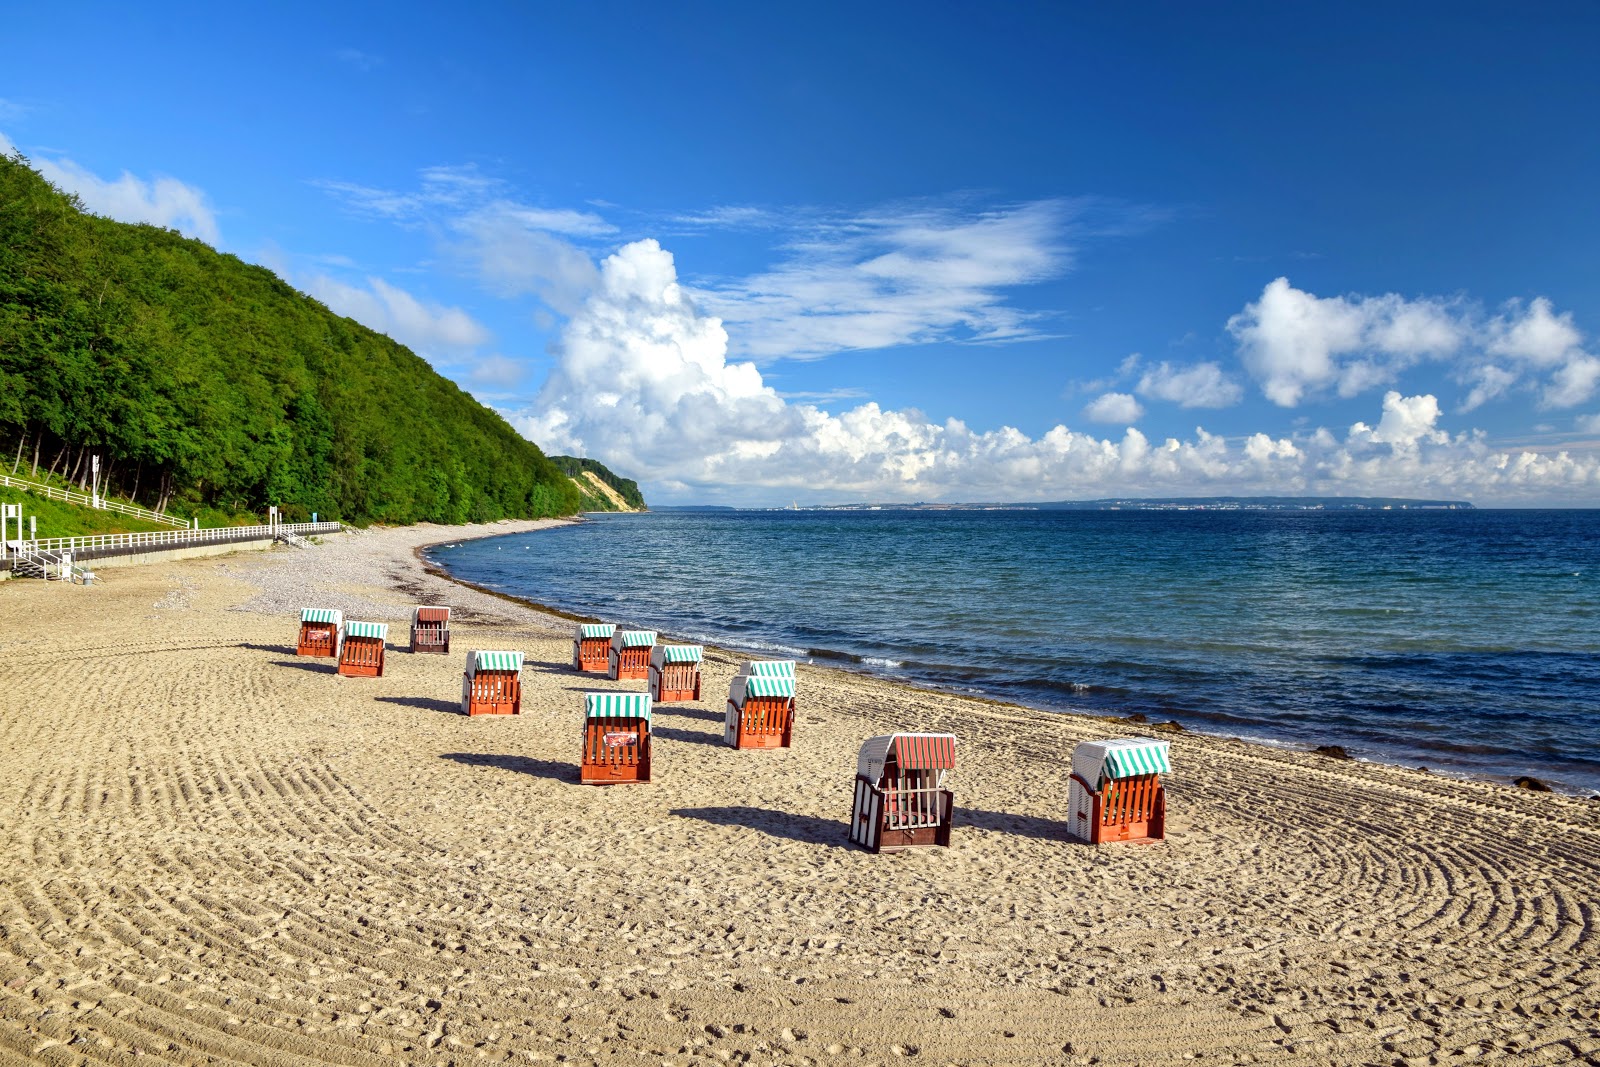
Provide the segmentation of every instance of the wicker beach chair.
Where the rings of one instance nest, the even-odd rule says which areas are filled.
[[[671,703],[700,700],[701,664],[703,657],[703,647],[698,645],[658,645],[651,649],[649,671],[649,691],[655,703]]]
[[[795,688],[794,663],[790,661],[747,661],[731,683],[725,711],[725,743],[732,747],[744,749],[788,748],[792,745],[795,714]]]
[[[873,852],[890,852],[912,847],[949,845],[953,816],[953,793],[946,785],[947,774],[954,768],[956,739],[952,734],[902,733],[868,738],[859,753],[849,840]]]
[[[449,624],[452,610],[448,607],[430,606],[419,606],[414,608],[410,634],[410,652],[415,653],[448,654],[450,649],[450,637]]]
[[[341,675],[356,677],[382,677],[388,624],[371,622],[349,621],[344,624],[341,634],[337,672]]]
[[[330,609],[304,609],[301,614],[301,621],[296,650],[297,656],[334,657],[338,655],[339,633],[343,623],[342,612]]]
[[[608,673],[610,645],[616,627],[612,624],[581,624],[577,627],[573,644],[573,666],[576,671]]]
[[[462,711],[469,716],[486,715],[520,715],[521,695],[521,674],[524,657],[521,651],[477,651],[468,652],[462,690]]]
[[[1095,844],[1164,840],[1166,800],[1160,775],[1170,773],[1169,742],[1148,738],[1133,738],[1079,743],[1073,753],[1069,792],[1070,832],[1075,838]]]
[[[648,679],[651,653],[658,635],[653,631],[619,631],[612,636],[608,657],[608,676],[614,680],[644,680]]]
[[[583,751],[579,780],[585,784],[607,784],[651,781],[651,699],[648,693],[595,692],[584,695]]]

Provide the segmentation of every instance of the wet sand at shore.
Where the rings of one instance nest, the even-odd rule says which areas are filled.
[[[802,664],[793,750],[739,753],[720,744],[723,700],[738,659],[708,649],[701,703],[656,708],[653,784],[599,788],[576,784],[581,691],[642,689],[571,671],[571,622],[427,574],[414,549],[429,542],[532,528],[527,522],[486,528],[417,527],[340,535],[317,547],[118,569],[91,589],[14,580],[0,594],[0,1063],[894,1063],[1309,1064],[1600,1063],[1600,803],[1186,734],[1173,734],[1165,843],[1093,848],[1066,839],[1066,766],[1076,742],[1139,732],[1125,723],[1031,711]],[[953,731],[959,739],[953,847],[874,857],[845,843],[856,751],[864,737],[899,729]],[[392,625],[384,678],[337,678],[331,662],[294,656],[299,607],[330,607]],[[469,719],[459,714],[462,661],[472,647],[526,651],[522,716]],[[406,654],[404,630],[416,602],[455,607],[451,657]]]

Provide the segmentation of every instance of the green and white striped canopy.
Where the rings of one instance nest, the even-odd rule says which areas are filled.
[[[596,624],[579,624],[577,635],[578,639],[610,639],[615,631],[615,624],[598,623]]]
[[[654,631],[635,630],[618,632],[613,638],[613,645],[623,647],[651,647],[655,645],[658,634]]]
[[[469,653],[469,668],[478,671],[509,671],[520,672],[523,666],[524,654],[520,651],[490,651],[478,650]]]
[[[698,645],[658,645],[652,658],[659,663],[680,663],[701,662],[703,658],[703,647]]]
[[[758,678],[786,678],[792,680],[795,676],[795,661],[747,661],[741,669],[740,674]]]
[[[1105,753],[1104,774],[1106,778],[1119,779],[1154,773],[1170,773],[1169,743],[1149,738],[1135,738],[1109,742]]]
[[[635,718],[649,721],[651,717],[651,699],[648,693],[593,692],[584,694],[585,719],[610,718]]]
[[[309,623],[323,623],[340,624],[342,620],[342,614],[339,610],[327,609],[314,609],[308,608],[302,610],[302,622]]]
[[[344,631],[346,638],[376,638],[381,640],[386,638],[388,625],[384,623],[350,621],[344,624]]]
[[[743,695],[747,697],[766,697],[793,698],[795,694],[795,684],[792,678],[748,677],[740,679],[743,683]]]

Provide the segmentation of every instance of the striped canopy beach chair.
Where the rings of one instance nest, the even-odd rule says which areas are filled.
[[[486,715],[520,715],[521,691],[521,674],[524,657],[521,651],[477,651],[468,651],[462,689],[462,711],[469,716]]]
[[[922,733],[899,733],[868,738],[859,753],[849,840],[873,852],[889,852],[917,846],[949,846],[953,816],[953,793],[946,785],[947,774],[954,768],[956,739],[952,734]]]
[[[1165,794],[1160,775],[1170,773],[1169,742],[1148,738],[1133,738],[1081,743],[1074,748],[1069,789],[1070,833],[1076,838],[1096,845],[1116,841],[1149,841],[1165,839]]]
[[[700,700],[701,674],[700,667],[703,657],[703,647],[698,645],[658,645],[651,650],[649,669],[649,692],[655,703],[695,701]]]
[[[765,661],[745,664],[745,669],[731,681],[725,715],[725,742],[732,747],[744,749],[788,748],[792,746],[795,711],[795,681],[792,662]],[[751,669],[756,673],[743,673]]]
[[[343,621],[341,612],[337,610],[308,608],[302,611],[300,629],[297,642],[296,655],[303,656],[334,657],[338,654],[338,637]]]
[[[341,634],[337,672],[341,675],[361,677],[381,677],[383,672],[387,624],[370,622],[349,621],[344,624]]]
[[[448,654],[450,647],[449,624],[452,610],[448,607],[434,606],[418,606],[414,609],[410,632],[410,652],[418,653]]]
[[[595,692],[584,695],[583,753],[579,780],[585,784],[606,784],[632,782],[649,782],[651,778],[651,699],[648,693]]]
[[[609,677],[615,680],[631,679],[644,680],[648,678],[651,653],[656,643],[657,635],[655,631],[618,631],[613,635],[609,649],[608,668]]]
[[[573,647],[573,668],[581,672],[607,672],[609,668],[609,658],[610,644],[616,628],[613,624],[591,623],[577,626]]]

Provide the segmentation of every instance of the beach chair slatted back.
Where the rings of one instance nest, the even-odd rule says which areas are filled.
[[[410,649],[412,653],[448,654],[450,642],[449,626],[451,611],[450,607],[419,606],[414,609],[410,635]]]
[[[522,653],[514,651],[479,651],[468,652],[463,681],[463,711],[470,716],[483,715],[520,715]]]
[[[302,613],[301,624],[297,641],[296,654],[300,656],[335,657],[338,652],[338,637],[342,622],[342,612],[330,609],[304,609]]]
[[[612,624],[579,624],[575,634],[573,648],[573,667],[577,671],[607,673],[609,669],[610,646],[616,627]]]
[[[648,693],[586,693],[580,781],[585,784],[607,784],[631,782],[649,782],[651,778],[651,699]]]
[[[877,853],[921,846],[948,846],[953,822],[953,793],[945,784],[946,774],[954,768],[956,739],[950,734],[894,734],[867,739],[859,755],[849,840]]]
[[[380,677],[383,673],[387,624],[352,621],[345,623],[341,636],[338,667],[339,675],[358,677]]]
[[[795,712],[795,684],[792,677],[772,676],[753,676],[741,674],[732,680],[725,713],[725,742],[732,747],[744,749],[767,749],[792,747]]]
[[[648,678],[652,651],[656,643],[657,634],[653,631],[628,631],[620,630],[614,633],[608,652],[608,675],[614,680],[644,680]]]
[[[649,666],[649,692],[656,703],[694,701],[700,700],[702,647],[697,645],[656,645],[651,651]]]
[[[1080,743],[1074,751],[1069,786],[1069,814],[1071,835],[1093,844],[1162,840],[1165,828],[1165,792],[1160,775],[1170,773],[1169,742],[1147,738]]]

